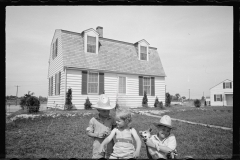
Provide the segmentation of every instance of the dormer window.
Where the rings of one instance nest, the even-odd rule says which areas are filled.
[[[99,44],[99,33],[94,30],[95,29],[90,28],[90,29],[83,31],[84,37],[84,52],[87,53],[93,53],[98,54]]]
[[[96,53],[96,37],[88,36],[87,37],[87,52],[94,53]]]
[[[140,46],[140,60],[147,60],[147,47],[143,46]]]
[[[138,48],[138,56],[139,60],[148,61],[149,61],[149,53],[148,55],[149,49],[149,43],[145,40],[144,39],[135,43]]]

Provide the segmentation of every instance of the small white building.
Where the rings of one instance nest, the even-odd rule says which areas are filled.
[[[222,82],[211,88],[210,89],[210,94],[211,106],[232,106],[233,104],[233,81],[227,79]]]
[[[206,101],[206,105],[209,106],[210,106],[210,101],[211,101],[210,97],[207,96],[205,100]]]

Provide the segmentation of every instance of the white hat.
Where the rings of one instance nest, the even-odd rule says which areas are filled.
[[[110,103],[109,97],[107,95],[103,94],[102,93],[99,97],[97,104],[96,104],[91,107],[98,109],[106,110],[110,110],[114,108],[116,106],[111,106]]]
[[[160,121],[156,123],[157,122],[152,123],[156,126],[164,126],[168,127],[172,129],[176,129],[173,127],[172,126],[171,120],[170,116],[166,115],[165,115],[161,117]]]

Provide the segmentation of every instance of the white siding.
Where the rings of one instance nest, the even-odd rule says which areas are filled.
[[[233,82],[229,80],[225,80],[224,82],[232,82],[232,87],[231,89],[227,88],[223,89],[223,82],[210,89],[210,94],[211,106],[225,106],[227,105],[226,98],[226,94],[232,94],[233,92]],[[214,101],[214,95],[216,95],[217,94],[221,94],[223,98],[223,101]]]
[[[47,78],[53,77],[53,94],[52,96],[48,96],[48,100],[47,107],[55,107],[56,105],[56,104],[61,107],[63,106],[64,102],[64,98],[65,90],[64,92],[65,86],[65,74],[63,70],[62,50],[61,33],[61,31],[60,30],[56,30],[50,47],[49,67],[48,70],[48,76]],[[60,95],[55,95],[55,74],[59,72],[61,72],[61,80]],[[57,55],[58,56],[53,59],[52,60],[52,56],[53,50],[52,52],[53,47],[52,46],[54,41],[55,43],[56,39],[58,39],[58,44]],[[49,84],[48,85],[49,87]]]
[[[165,77],[155,77],[155,96],[157,96],[160,103],[161,101],[165,106]]]
[[[105,93],[110,99],[111,105],[115,106],[116,104],[116,99],[118,96],[118,102],[120,106],[124,106],[132,108],[139,107],[143,106],[142,105],[142,100],[143,96],[139,96],[139,83],[138,76],[136,75],[125,75],[109,73],[104,73],[104,87]],[[83,95],[81,94],[82,88],[82,71],[78,70],[67,70],[67,84],[66,88],[72,88],[72,102],[78,110],[79,109],[84,109],[84,104],[86,100],[87,96],[92,104],[96,104],[98,99],[99,95]],[[155,77],[155,96],[148,96],[148,105],[153,108],[156,96],[158,97],[159,101],[162,101],[164,105],[165,103],[165,78],[163,77]],[[63,108],[64,102],[65,73],[62,73],[61,88],[61,96],[60,96],[53,98],[55,96],[50,96],[52,97],[50,102],[54,102],[60,104]],[[126,94],[117,94],[118,88],[118,76],[122,76],[126,77]]]

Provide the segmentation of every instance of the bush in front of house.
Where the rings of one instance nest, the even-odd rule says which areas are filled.
[[[84,106],[85,110],[91,110],[93,108],[91,106],[92,104],[87,96],[86,103],[85,101]]]
[[[116,100],[115,110],[118,110],[120,107],[118,101],[118,97]]]
[[[22,97],[21,98],[20,102],[20,106],[24,111],[26,104],[26,102],[28,98],[34,95],[33,91],[31,94],[31,91],[27,91],[29,92]]]
[[[165,96],[165,105],[166,107],[170,107],[171,101],[171,95],[168,93],[166,93]]]
[[[200,100],[196,99],[195,101],[194,99],[194,106],[196,107],[200,107],[201,105],[201,104]]]
[[[146,91],[144,91],[144,96],[142,100],[142,106],[144,107],[148,107],[148,100]]]
[[[162,100],[160,103],[159,101],[158,107],[161,109],[165,108],[163,106]]]
[[[64,108],[67,110],[72,110],[73,106],[72,101],[72,90],[73,89],[69,88],[67,93],[66,94],[66,100]]]
[[[156,97],[154,105],[154,107],[158,107],[159,102],[158,97]]]
[[[40,104],[40,102],[38,98],[34,96],[31,96],[26,99],[26,104],[25,104],[27,108],[29,114],[30,113],[35,113],[39,112]]]

